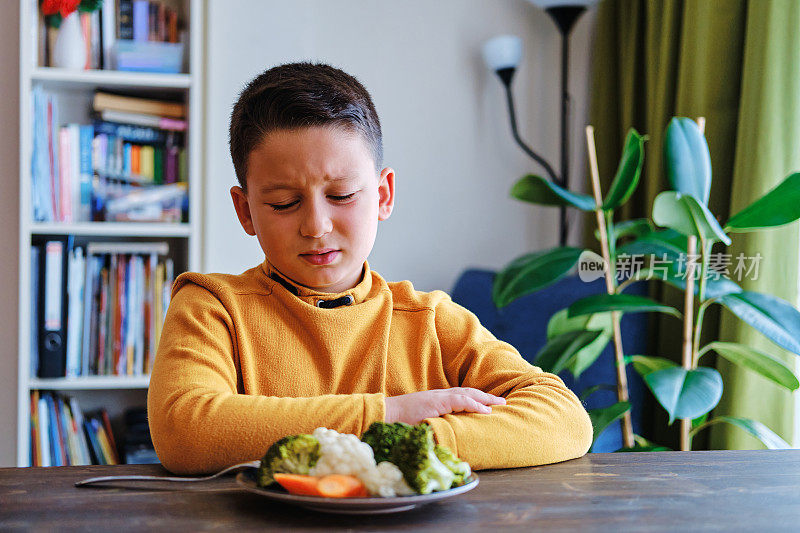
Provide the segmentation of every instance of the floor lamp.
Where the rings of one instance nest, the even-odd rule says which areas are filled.
[[[502,35],[489,40],[484,44],[483,51],[484,59],[488,67],[498,75],[506,90],[510,118],[513,137],[522,150],[543,167],[551,181],[564,188],[569,188],[569,137],[568,132],[570,109],[570,98],[568,90],[569,42],[570,33],[576,21],[595,0],[527,0],[535,5],[545,10],[551,17],[558,28],[561,35],[561,136],[560,172],[556,172],[550,164],[527,145],[521,138],[518,131],[511,88],[511,82],[521,57],[522,47],[520,38],[512,35]],[[561,246],[566,245],[568,230],[565,206],[560,206],[559,242]]]

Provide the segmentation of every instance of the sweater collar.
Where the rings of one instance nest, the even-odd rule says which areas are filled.
[[[372,288],[372,272],[366,260],[363,266],[361,281],[354,287],[346,291],[335,293],[321,292],[295,283],[278,271],[269,261],[265,260],[262,264],[262,269],[267,277],[269,283],[273,285],[273,290],[281,290],[291,293],[308,304],[322,308],[331,308],[360,303],[367,299]]]

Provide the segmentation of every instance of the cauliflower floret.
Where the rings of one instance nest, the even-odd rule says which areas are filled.
[[[358,477],[365,485],[370,494],[385,497],[414,494],[413,490],[407,485],[400,470],[394,464],[385,461],[376,466],[372,448],[352,434],[342,434],[328,428],[316,428],[312,434],[320,443],[320,457],[316,464],[308,473],[314,476],[322,476],[330,474],[338,474],[351,475]]]

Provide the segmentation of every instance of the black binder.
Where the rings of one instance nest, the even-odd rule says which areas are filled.
[[[38,376],[42,378],[65,377],[66,371],[67,296],[67,266],[69,251],[69,238],[65,237],[48,237],[41,240],[40,249],[38,310],[39,339],[39,359]]]

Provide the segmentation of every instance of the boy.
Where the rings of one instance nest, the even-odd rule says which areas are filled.
[[[309,433],[321,426],[359,435],[376,421],[430,424],[439,443],[446,445],[475,469],[526,466],[561,461],[584,455],[592,442],[592,428],[586,411],[560,379],[526,363],[513,347],[494,338],[469,311],[453,303],[444,292],[415,292],[410,282],[388,283],[370,268],[366,260],[375,240],[378,222],[389,218],[394,205],[394,170],[382,167],[382,142],[379,120],[368,92],[355,78],[328,65],[299,63],[273,67],[250,82],[233,108],[230,127],[230,149],[239,185],[230,189],[234,206],[245,233],[256,237],[265,254],[265,263],[237,275],[184,273],[176,279],[152,374],[148,398],[150,427],[156,451],[166,469],[185,474],[215,471],[231,464],[260,458],[272,442],[288,434]]]

